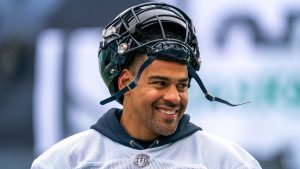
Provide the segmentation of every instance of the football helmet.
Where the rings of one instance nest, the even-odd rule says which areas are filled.
[[[100,104],[105,104],[114,100],[116,100],[122,104],[123,100],[123,94],[137,85],[140,76],[143,70],[157,58],[169,60],[186,64],[188,67],[189,77],[195,79],[208,100],[212,101],[216,100],[230,105],[235,106],[221,99],[209,95],[196,71],[200,70],[200,58],[198,44],[195,29],[190,18],[182,11],[176,7],[165,3],[145,3],[131,7],[120,14],[110,23],[103,29],[103,38],[100,44],[98,55],[98,58],[100,73],[112,96],[100,102]],[[136,51],[141,51],[149,57],[141,66],[134,80],[126,87],[120,90],[118,88],[118,78],[129,60],[132,60]],[[154,27],[159,30],[154,36],[152,35],[147,36],[147,32]],[[169,36],[168,31],[176,32],[170,35]],[[180,38],[174,35],[179,34]]]

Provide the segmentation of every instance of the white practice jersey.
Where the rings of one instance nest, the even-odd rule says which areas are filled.
[[[137,169],[141,168],[146,169],[259,169],[261,168],[259,164],[251,155],[238,145],[227,140],[200,130],[195,132],[189,136],[172,143],[157,147],[140,150],[126,146],[112,140],[93,129],[88,130],[69,137],[56,144],[44,153],[33,162],[31,169]]]

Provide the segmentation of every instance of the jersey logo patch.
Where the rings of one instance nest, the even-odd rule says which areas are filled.
[[[149,156],[145,154],[139,154],[135,157],[134,161],[134,165],[140,168],[142,168],[148,165],[149,165],[150,160],[150,156]]]

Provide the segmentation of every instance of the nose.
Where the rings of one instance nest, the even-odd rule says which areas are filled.
[[[175,104],[179,103],[181,99],[180,98],[179,93],[176,86],[175,85],[171,85],[165,92],[164,96],[164,100],[171,103]]]

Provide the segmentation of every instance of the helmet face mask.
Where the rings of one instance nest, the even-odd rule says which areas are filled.
[[[128,9],[123,12],[114,19],[111,23],[107,25],[103,31],[103,39],[100,43],[98,58],[100,73],[111,94],[115,94],[119,89],[117,88],[118,78],[123,68],[128,66],[129,60],[133,60],[137,53],[143,54],[142,53],[159,58],[183,63],[191,65],[196,72],[200,68],[198,44],[194,28],[189,17],[179,9],[170,5],[159,3],[145,3]],[[117,99],[121,104],[123,98]],[[155,31],[151,33],[152,30],[157,30]]]

